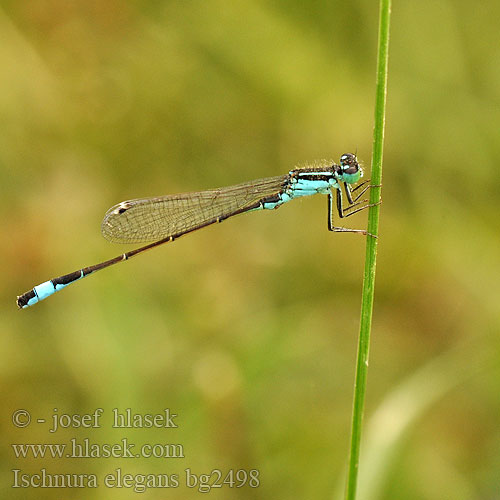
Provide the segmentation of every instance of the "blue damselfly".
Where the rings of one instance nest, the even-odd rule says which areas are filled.
[[[285,175],[255,180],[233,186],[204,191],[124,201],[108,210],[103,220],[101,228],[103,236],[111,242],[127,243],[152,242],[146,245],[120,255],[114,258],[47,281],[16,298],[19,309],[29,307],[46,298],[70,284],[98,271],[162,244],[173,241],[183,235],[224,220],[235,215],[262,209],[275,209],[287,202],[300,197],[318,194],[326,194],[328,198],[328,230],[333,231],[367,234],[365,230],[337,227],[333,225],[334,190],[336,194],[336,209],[340,218],[345,218],[370,206],[358,200],[371,187],[368,180],[355,187],[350,187],[362,177],[363,173],[355,154],[348,153],[341,156],[339,164],[332,162],[317,162],[315,166],[295,169]],[[343,191],[347,199],[347,205],[344,209]],[[355,198],[351,194],[357,191]]]

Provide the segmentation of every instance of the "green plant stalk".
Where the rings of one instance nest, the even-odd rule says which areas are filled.
[[[380,205],[376,205],[369,208],[367,232],[372,236],[367,236],[365,264],[362,298],[356,372],[354,390],[350,451],[345,496],[346,500],[354,500],[356,497],[360,449],[367,378],[374,293]],[[372,158],[372,171],[371,184],[379,186],[370,189],[370,204],[376,204],[381,198],[382,165],[386,101],[390,16],[391,0],[380,0],[379,29],[376,88],[374,134]]]

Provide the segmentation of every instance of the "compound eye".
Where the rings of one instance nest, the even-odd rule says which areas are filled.
[[[343,154],[340,159],[340,162],[343,167],[352,165],[357,163],[355,155],[350,153],[345,153],[347,154]]]
[[[349,166],[345,166],[343,170],[344,173],[352,175],[357,173],[359,169],[358,165],[353,165]]]

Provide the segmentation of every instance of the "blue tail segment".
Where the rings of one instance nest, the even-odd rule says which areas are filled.
[[[31,306],[48,297],[72,283],[79,280],[87,275],[83,269],[48,281],[36,286],[31,290],[22,295],[17,297],[17,304],[19,308],[25,308]]]

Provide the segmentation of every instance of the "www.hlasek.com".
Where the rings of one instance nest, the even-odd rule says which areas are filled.
[[[185,458],[183,444],[163,443],[148,443],[138,446],[134,443],[129,442],[127,438],[123,438],[119,443],[93,443],[87,438],[80,440],[73,438],[67,443],[27,443],[11,444],[14,454],[16,458],[50,458],[54,459],[67,458],[81,458],[85,459],[92,458]]]
[[[216,469],[207,474],[194,473],[190,468],[184,470],[183,478],[178,474],[127,474],[119,468],[104,476],[101,484],[96,474],[51,474],[45,469],[41,469],[37,474],[27,474],[18,469],[13,469],[13,488],[97,488],[102,485],[108,488],[126,488],[138,493],[142,493],[149,489],[166,488],[179,488],[182,478],[186,488],[195,489],[201,493],[209,493],[212,489],[229,488],[240,488],[246,486],[257,489],[260,485],[259,471],[255,469],[247,470],[243,469],[223,471]]]

